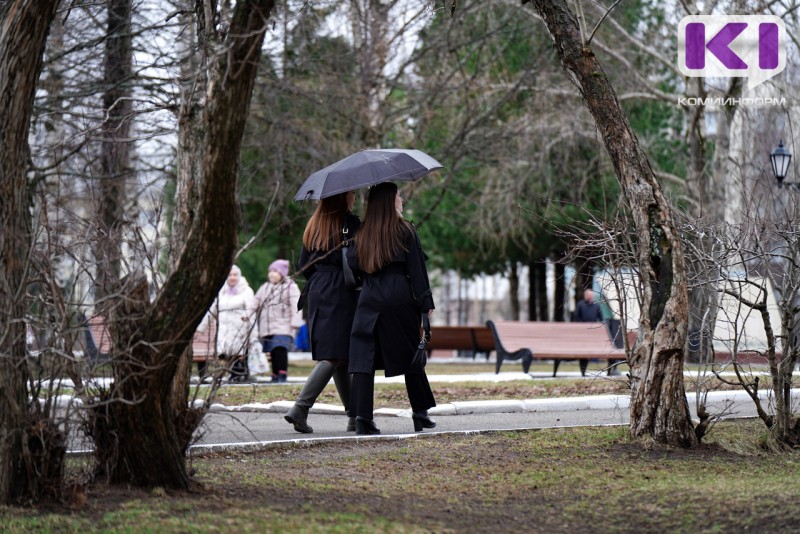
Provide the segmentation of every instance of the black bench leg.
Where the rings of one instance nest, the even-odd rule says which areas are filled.
[[[579,359],[579,364],[581,375],[581,376],[585,376],[589,361],[588,359],[581,359],[580,361]]]
[[[499,374],[500,368],[502,364],[504,357],[503,353],[499,350],[497,350],[496,353],[496,374]]]
[[[559,359],[555,359],[554,362],[554,366],[553,377],[556,377],[557,371],[559,367],[560,363],[560,361]]]
[[[522,362],[523,372],[527,374],[528,373],[533,360],[532,353],[529,351],[522,355]]]

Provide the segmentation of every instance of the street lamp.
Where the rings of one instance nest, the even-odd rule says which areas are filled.
[[[796,185],[800,190],[800,183],[796,182],[784,182],[784,179],[788,171],[792,155],[784,146],[781,139],[778,147],[770,154],[770,158],[772,166],[773,173],[778,183],[778,187],[783,187],[784,184],[791,186],[792,185]]]

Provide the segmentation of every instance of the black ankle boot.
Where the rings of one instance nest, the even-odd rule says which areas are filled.
[[[380,429],[376,427],[373,420],[362,417],[358,416],[360,417],[356,417],[355,425],[356,435],[371,435],[380,434]]]
[[[307,424],[307,412],[296,404],[295,404],[284,417],[285,420],[293,425],[295,431],[302,433],[313,433],[313,428]]]
[[[415,432],[421,432],[425,428],[433,428],[436,426],[436,422],[428,416],[427,411],[422,412],[414,412],[412,416]]]
[[[356,430],[356,418],[354,417],[348,416],[348,421],[346,429],[347,432],[352,432]]]

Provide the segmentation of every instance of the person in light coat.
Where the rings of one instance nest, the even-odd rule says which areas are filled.
[[[219,293],[212,310],[216,312],[218,325],[216,345],[216,351],[220,358],[230,361],[231,382],[245,382],[248,378],[247,359],[253,327],[253,301],[254,293],[246,279],[241,275],[241,271],[238,266],[233,265],[225,284]]]
[[[257,317],[258,335],[264,353],[269,352],[272,364],[272,383],[279,383],[286,382],[288,377],[288,352],[291,347],[296,329],[303,324],[302,314],[296,310],[301,291],[289,276],[289,261],[284,259],[278,259],[270,264],[268,271],[268,281],[259,288],[254,297]]]

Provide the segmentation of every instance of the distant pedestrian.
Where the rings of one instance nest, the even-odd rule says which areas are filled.
[[[602,312],[600,306],[594,302],[594,291],[588,288],[584,290],[583,299],[577,304],[572,317],[573,322],[603,322]],[[580,359],[579,364],[581,375],[585,376],[589,361],[588,359]]]
[[[355,431],[355,420],[351,413],[350,396],[350,378],[347,367],[350,343],[350,332],[355,311],[357,296],[356,287],[347,287],[343,273],[342,244],[351,240],[359,228],[360,219],[351,212],[355,202],[355,193],[349,192],[322,199],[307,224],[303,237],[303,245],[300,257],[300,268],[307,280],[300,306],[307,305],[308,330],[312,359],[317,362],[310,374],[294,405],[285,416],[286,421],[292,424],[296,432],[313,433],[313,428],[306,423],[309,411],[332,377],[348,418],[347,431]]]
[[[302,325],[302,316],[297,310],[297,305],[300,295],[300,290],[289,276],[289,261],[284,259],[277,259],[270,264],[268,270],[268,281],[261,286],[255,295],[255,306],[257,315],[258,337],[262,345],[262,351],[270,354],[272,369],[272,383],[286,383],[288,376],[288,354],[294,339],[295,330]]]
[[[219,293],[212,310],[216,311],[218,328],[217,333],[216,351],[220,358],[228,361],[231,375],[230,382],[245,382],[248,378],[247,358],[253,326],[252,319],[253,292],[238,266],[233,265],[225,284]]]
[[[402,217],[403,200],[395,184],[386,182],[370,188],[363,224],[355,237],[355,249],[348,252],[348,259],[353,270],[361,274],[363,283],[354,320],[350,345],[350,371],[353,375],[352,391],[356,417],[356,434],[380,434],[373,420],[374,375],[376,369],[385,369],[385,376],[404,375],[415,431],[434,427],[436,423],[428,416],[428,409],[437,404],[423,368],[411,370],[411,361],[420,342],[422,314],[431,314],[434,306],[425,260],[418,235],[413,225]]]

